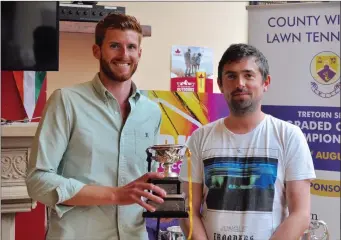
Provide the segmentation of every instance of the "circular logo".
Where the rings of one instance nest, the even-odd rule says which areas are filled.
[[[311,88],[314,93],[320,97],[325,98],[330,98],[339,94],[340,92],[340,57],[336,53],[329,51],[324,51],[315,55],[312,60],[310,64],[310,72],[315,81],[311,83]]]
[[[310,67],[310,71],[312,76],[317,83],[324,85],[328,85],[333,84],[339,80],[340,76],[340,57],[336,54],[333,52],[328,51],[324,51],[319,53],[315,55],[311,62]]]

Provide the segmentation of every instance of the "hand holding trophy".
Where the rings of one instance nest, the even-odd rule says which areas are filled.
[[[155,209],[154,207],[142,200],[142,198],[147,199],[151,202],[156,202],[160,203],[164,202],[162,198],[167,195],[163,189],[148,182],[149,178],[156,179],[160,179],[164,177],[163,173],[150,172],[124,186],[115,189],[115,202],[120,205],[128,205],[136,203],[149,211],[154,211]],[[149,193],[151,191],[157,194]],[[149,191],[144,190],[150,190]]]
[[[163,165],[164,169],[163,173],[165,177],[161,179],[151,178],[149,182],[165,190],[167,195],[163,198],[164,202],[162,203],[154,202],[150,200],[146,200],[146,203],[151,205],[155,208],[154,212],[147,211],[143,213],[143,217],[148,218],[158,218],[157,227],[157,235],[159,231],[160,218],[186,218],[190,217],[191,220],[191,215],[187,212],[186,207],[185,194],[181,192],[181,183],[177,173],[172,171],[172,166],[179,161],[182,160],[186,153],[187,159],[190,163],[190,152],[188,148],[184,145],[178,144],[165,144],[163,145],[154,145],[148,148],[147,149],[148,172],[152,171],[151,170],[151,165],[153,160]],[[189,201],[189,209],[191,209],[191,195]],[[153,194],[158,195],[155,191]],[[190,184],[191,187],[191,181]]]

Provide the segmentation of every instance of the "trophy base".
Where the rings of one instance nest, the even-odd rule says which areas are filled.
[[[143,212],[142,216],[145,218],[188,218],[188,216],[189,216],[187,212],[177,211],[156,211],[154,212]]]
[[[179,177],[166,177],[162,179],[150,179],[149,182],[160,187],[166,191],[168,195],[169,194],[181,194],[181,183],[178,178]],[[155,194],[154,192],[153,194]]]
[[[143,213],[143,217],[150,218],[187,218],[188,214],[185,209],[186,209],[185,204],[185,199],[183,194],[172,194],[168,195],[164,198],[164,202],[160,204],[149,200],[147,200],[147,203],[156,208],[156,212],[150,212],[148,211]]]

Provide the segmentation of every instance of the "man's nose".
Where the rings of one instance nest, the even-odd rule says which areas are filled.
[[[123,57],[128,55],[128,50],[126,46],[122,46],[120,49],[120,56],[122,56]]]
[[[245,86],[245,82],[246,82],[244,77],[242,76],[238,76],[236,80],[236,86],[239,87],[244,87]]]

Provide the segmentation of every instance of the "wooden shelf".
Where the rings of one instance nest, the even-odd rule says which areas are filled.
[[[1,137],[31,137],[35,136],[35,133],[37,129],[38,125],[38,123],[37,122],[33,122],[31,123],[14,123],[10,125],[2,125],[1,128]]]
[[[93,22],[77,22],[65,21],[61,21],[60,20],[59,25],[60,32],[82,33],[85,33],[92,34],[95,32],[95,28],[97,23]],[[142,25],[142,30],[144,38],[145,37],[151,37],[151,26],[147,25]]]

